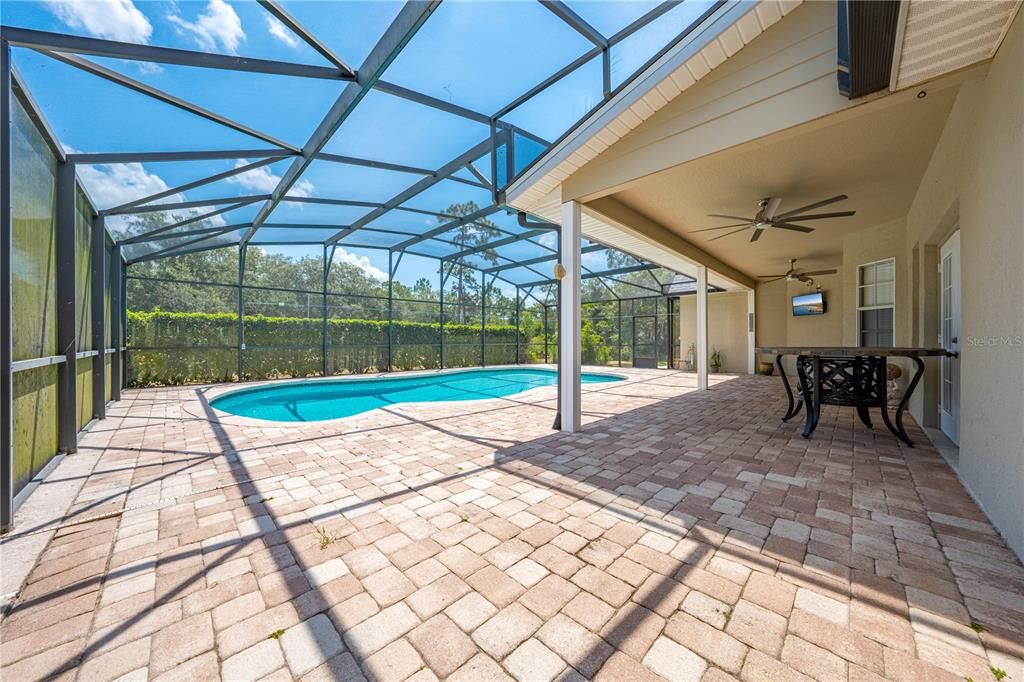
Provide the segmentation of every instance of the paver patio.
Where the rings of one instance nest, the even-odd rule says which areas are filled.
[[[583,434],[551,432],[554,387],[488,401],[396,406],[340,421],[285,427],[213,417],[204,387],[130,391],[82,441],[79,460],[91,463],[72,508],[74,518],[98,517],[56,532],[2,624],[2,679],[315,679],[610,680],[845,679],[991,680],[994,668],[1024,680],[1024,570],[915,424],[909,432],[921,447],[904,449],[884,429],[866,430],[851,411],[827,408],[812,441],[800,438],[801,424],[780,422],[782,391],[777,378],[717,376],[709,393],[697,394],[693,374],[623,369],[628,383],[585,385]]]

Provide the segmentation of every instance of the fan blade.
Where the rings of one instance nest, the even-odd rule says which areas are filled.
[[[772,223],[772,228],[778,228],[795,231],[806,233],[814,231],[814,228],[798,225],[787,223]]]
[[[762,279],[782,278],[787,276],[788,272],[784,274],[780,274],[766,275],[757,276],[757,278]]]
[[[707,241],[713,241],[744,231],[750,228],[749,227],[744,227],[738,230],[733,231],[710,239]]]
[[[764,215],[765,220],[770,220],[774,215],[782,201],[782,197],[770,197],[765,207],[763,216]]]
[[[835,274],[839,271],[836,269],[827,269],[829,270],[824,270],[805,272],[801,274],[808,276],[815,276],[830,275]]]
[[[719,214],[708,214],[709,217],[713,217],[720,218],[738,220],[744,221],[747,223],[752,223],[754,222],[753,218],[729,215]]]
[[[691,231],[693,233],[702,232],[721,229],[741,226],[748,227],[752,224],[747,222],[745,223],[740,223],[725,225],[697,230]]]
[[[760,238],[762,233],[763,233],[764,229],[755,229],[754,232],[751,237],[750,242],[755,242]]]
[[[847,199],[848,195],[838,195],[833,197],[792,210],[776,216],[777,219],[784,219],[790,217],[788,216],[796,215],[804,211],[820,207],[841,201]]]
[[[786,275],[779,275],[781,276],[776,276],[770,279],[768,279],[763,283],[765,284],[784,279],[788,276]]]
[[[856,211],[845,211],[843,212],[839,212],[816,214],[797,215],[791,216],[786,216],[786,220],[790,221],[823,219],[841,217],[847,217],[855,215]]]

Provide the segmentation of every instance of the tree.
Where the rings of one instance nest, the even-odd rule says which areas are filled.
[[[483,301],[479,271],[461,261],[451,263],[450,277],[454,279],[453,298],[452,303],[455,307],[455,322],[462,324],[467,323],[466,307]],[[479,247],[499,237],[503,234],[496,224],[484,217],[475,221],[463,223],[453,229],[454,234],[451,239],[459,251]],[[444,212],[449,216],[468,216],[480,210],[478,205],[473,201],[451,204]],[[498,255],[494,249],[484,249],[473,255],[483,259],[491,265],[498,264]],[[439,222],[447,222],[450,218],[438,216]]]

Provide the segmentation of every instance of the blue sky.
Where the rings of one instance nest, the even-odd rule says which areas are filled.
[[[447,1],[440,6],[384,74],[386,80],[489,115],[591,48],[591,44],[535,1]],[[251,1],[5,0],[2,9],[3,24],[138,43],[322,65],[326,60]],[[265,148],[264,142],[124,88],[29,50],[14,48],[14,62],[64,146],[75,151],[163,151],[193,149]],[[294,146],[302,146],[343,89],[345,82],[135,63],[89,57],[107,67],[237,121]],[[326,152],[432,169],[440,166],[489,135],[484,125],[373,90],[325,147]],[[282,6],[352,67],[358,67],[401,8],[399,2],[284,2]],[[82,167],[79,176],[102,209],[229,169],[245,160]],[[508,121],[552,141],[601,100],[600,60],[590,63],[507,116]],[[292,190],[293,195],[384,202],[420,179],[419,175],[315,161]],[[667,14],[612,53],[613,78],[618,81],[641,65],[707,5],[694,0]],[[290,163],[283,161],[174,197],[179,200],[268,193]],[[658,3],[645,0],[617,1],[568,3],[606,36],[615,33]],[[364,208],[282,203],[267,222],[309,225],[345,225],[368,211]],[[447,179],[406,203],[410,207],[439,211],[456,202],[491,203],[488,192]],[[373,222],[375,227],[420,232],[439,224],[432,216],[394,212]],[[340,255],[376,275],[386,269],[387,251],[350,249]],[[436,278],[436,262],[417,257],[402,267],[399,278],[411,282],[421,276]],[[214,224],[238,224],[252,218],[259,204],[214,218]],[[522,245],[508,255],[525,258],[545,253],[540,246]],[[320,253],[318,247],[284,247],[289,254]],[[348,243],[383,243],[380,233]],[[489,175],[489,160],[481,159],[480,170]],[[593,256],[590,264],[600,267],[604,257]]]

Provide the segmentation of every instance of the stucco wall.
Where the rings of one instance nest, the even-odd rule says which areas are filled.
[[[820,285],[826,301],[827,309],[825,315],[797,317],[792,315],[792,297],[812,291],[804,283],[782,280],[758,285],[756,289],[756,337],[758,346],[785,345],[830,346],[843,345],[843,332],[845,303],[842,272],[832,275],[815,277],[815,282]],[[794,359],[788,358],[786,362],[787,372],[795,372]],[[774,361],[774,357],[761,355],[759,361]]]
[[[711,349],[716,348],[721,352],[723,366],[721,371],[729,373],[747,373],[747,292],[740,292],[709,293],[708,312],[708,335],[709,357]],[[696,298],[692,296],[680,297],[680,327],[681,351],[684,360],[690,344],[696,344]]]
[[[927,317],[934,306],[935,250],[958,224],[961,234],[962,315],[961,320],[961,407],[959,475],[1016,553],[1024,557],[1024,89],[1019,70],[1024,61],[1024,17],[1018,14],[984,80],[964,83],[907,217],[905,254],[918,256],[918,316],[914,323],[919,336],[926,344],[935,330],[934,318]],[[919,402],[914,408],[919,412],[927,407]]]
[[[842,274],[844,283],[843,292],[842,340],[845,345],[858,345],[857,294],[857,272],[858,266],[894,257],[896,270],[895,291],[896,295],[895,340],[896,345],[909,345],[910,335],[909,303],[912,299],[909,276],[909,260],[904,252],[905,244],[905,220],[901,218],[848,235],[844,240]]]

